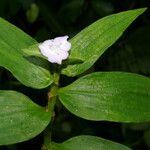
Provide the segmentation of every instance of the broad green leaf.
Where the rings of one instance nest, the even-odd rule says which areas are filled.
[[[45,109],[32,102],[29,98],[22,94],[14,91],[0,91],[0,145],[3,145],[12,144],[28,140],[34,137],[40,133],[45,129],[48,124],[50,120],[50,114],[45,111]]]
[[[60,144],[58,144],[54,143],[50,145],[48,150],[131,150],[131,149],[125,146],[118,143],[117,143],[103,139],[98,137],[90,136],[76,136],[78,137],[74,137]]]
[[[68,76],[75,76],[82,73],[91,67],[100,56],[120,37],[128,26],[141,14],[147,9],[143,8],[141,9],[132,10],[111,15],[103,18],[97,21],[88,27],[86,28],[74,37],[71,40],[72,46],[71,51],[70,58],[77,58],[82,60],[83,62],[82,64],[70,65],[62,70],[62,74],[64,74]]]
[[[37,42],[29,36],[19,29],[1,18],[0,19],[0,66],[1,66],[7,69],[21,82],[25,85],[30,87],[37,88],[37,89],[44,88],[51,84],[52,82],[52,77],[50,73],[46,68],[46,63],[41,60],[41,58],[28,56],[28,55],[24,53],[23,49],[29,49],[27,48],[31,46],[37,44]]]
[[[103,72],[99,73],[97,72],[86,76],[79,79],[70,85],[59,90],[59,97],[64,106],[70,111],[74,114],[80,117],[91,120],[104,120],[120,122],[141,122],[150,121],[150,79],[146,77],[140,75],[128,73],[114,72]]]

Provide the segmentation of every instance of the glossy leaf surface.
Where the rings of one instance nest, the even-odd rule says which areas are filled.
[[[45,129],[48,124],[50,120],[50,114],[45,111],[45,109],[32,102],[29,98],[22,94],[14,91],[0,91],[0,145],[3,145],[12,144],[28,140],[34,137],[40,133]]]
[[[83,30],[70,40],[72,44],[70,59],[74,58],[82,60],[83,62],[82,64],[70,65],[62,70],[62,74],[64,74],[68,76],[75,76],[82,73],[91,67],[102,54],[114,43],[115,43],[129,25],[141,14],[145,11],[145,8],[141,9],[131,10],[111,15],[103,18],[97,21],[88,27]]]
[[[7,69],[21,82],[25,85],[30,87],[37,88],[37,89],[44,88],[51,84],[52,82],[52,77],[50,73],[46,68],[46,64],[41,58],[28,56],[26,53],[24,53],[23,49],[27,49],[31,46],[37,44],[37,42],[28,35],[13,25],[1,18],[0,19],[0,66],[1,66]],[[37,49],[38,51],[38,46]]]
[[[97,73],[93,73],[79,79],[70,85],[59,90],[59,97],[64,106],[70,111],[74,114],[80,117],[91,120],[104,120],[120,122],[141,122],[150,121],[150,79],[146,77],[140,75],[128,73],[118,72],[101,72]]]
[[[49,146],[51,147],[47,150],[131,150],[131,149],[125,146],[118,143],[117,143],[110,141],[100,138],[92,136],[76,136],[78,137],[74,137],[60,144],[55,144],[55,143]]]

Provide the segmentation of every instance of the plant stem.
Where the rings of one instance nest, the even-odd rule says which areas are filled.
[[[54,73],[54,82],[51,86],[50,91],[48,93],[48,102],[46,110],[47,108],[47,112],[49,112],[51,116],[51,120],[49,125],[47,127],[44,132],[44,147],[41,149],[45,150],[48,148],[46,148],[51,142],[52,130],[53,120],[54,122],[55,113],[54,111],[55,105],[57,98],[57,94],[59,83],[59,75],[58,73]]]

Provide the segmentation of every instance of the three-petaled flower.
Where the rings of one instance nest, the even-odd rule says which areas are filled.
[[[39,47],[42,54],[43,55],[47,57],[49,62],[53,63],[62,64],[62,60],[63,60],[67,59],[69,55],[69,51],[71,47],[71,43],[67,41],[68,37],[69,36],[63,36],[61,37],[57,37],[53,39],[44,41],[43,43],[39,44]]]

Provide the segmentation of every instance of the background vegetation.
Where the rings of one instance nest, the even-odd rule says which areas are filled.
[[[123,0],[125,1],[117,0],[12,0],[0,0],[0,17],[5,19],[14,24],[35,38],[40,42],[50,38],[62,35],[68,35],[72,37],[81,30],[95,21],[100,18],[110,14],[131,9],[143,7],[149,7],[150,1],[148,0]],[[77,117],[68,112],[67,110],[58,103],[56,113],[57,117],[54,124],[53,131],[53,140],[57,142],[63,141],[73,136],[77,135],[86,134],[99,136],[107,139],[125,144],[136,150],[146,150],[150,149],[150,123],[138,124],[124,124],[108,122],[101,122],[87,121]],[[114,45],[101,57],[102,59],[97,61],[94,66],[88,71],[105,71],[110,70],[132,72],[144,75],[150,77],[150,11],[149,10],[136,20],[124,34],[118,42]],[[0,89],[3,90],[12,90],[11,89],[19,91],[31,97],[35,102],[44,106],[45,104],[39,100],[46,98],[45,91],[48,89],[45,89],[41,92],[25,87],[20,83],[7,71],[3,68],[0,68]],[[27,142],[24,142],[16,145],[0,147],[1,150],[17,150],[34,149],[39,150],[43,141],[41,134],[39,136]],[[64,81],[68,83],[72,82],[75,78],[66,79],[65,76],[61,79],[61,83],[64,87]]]

